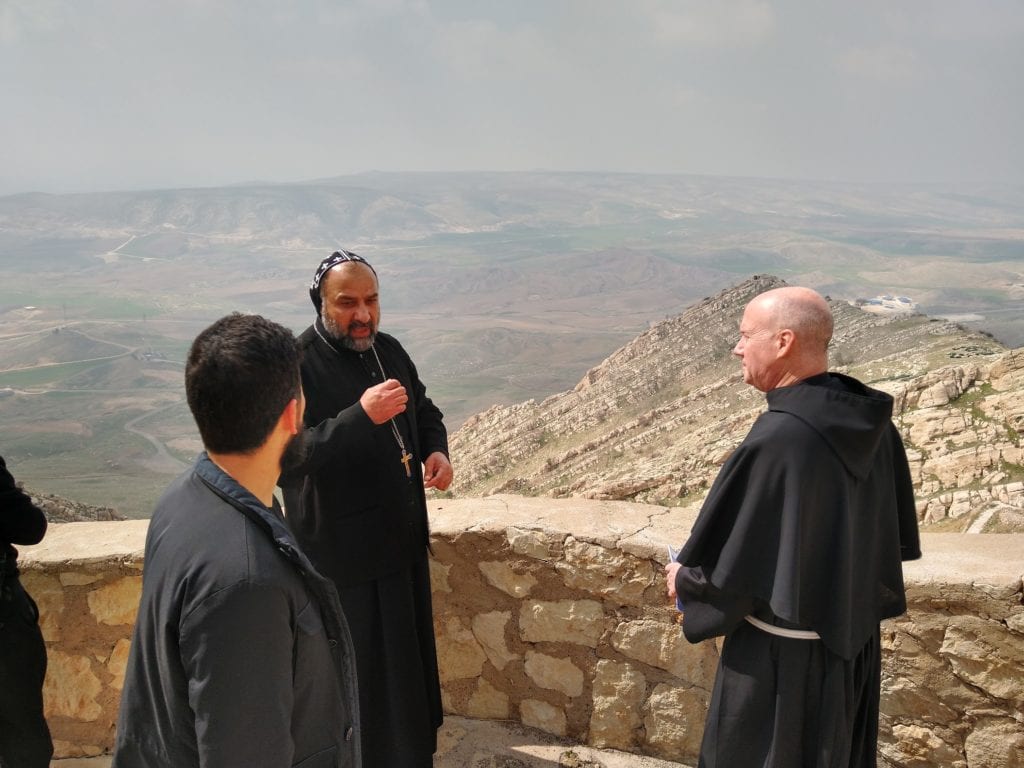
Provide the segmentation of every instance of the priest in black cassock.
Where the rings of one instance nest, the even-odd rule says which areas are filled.
[[[921,557],[913,490],[903,443],[891,420],[893,398],[847,376],[827,371],[827,348],[834,324],[825,298],[808,288],[782,287],[758,295],[746,307],[733,353],[741,359],[744,381],[766,394],[768,407],[721,470],[676,561],[665,568],[668,593],[682,602],[684,634],[692,642],[725,635],[698,763],[703,768],[839,768],[876,766],[881,660],[879,621],[906,611],[901,561]]]
[[[288,522],[300,544],[318,570],[336,583],[355,646],[360,704],[363,763],[374,768],[415,768],[431,765],[442,711],[433,627],[428,562],[428,525],[424,488],[447,489],[453,477],[441,411],[432,403],[409,355],[395,338],[380,331],[379,284],[375,270],[361,257],[341,249],[320,263],[309,292],[319,315],[299,339],[303,351],[302,382],[306,399],[307,451],[305,461],[281,480]]]

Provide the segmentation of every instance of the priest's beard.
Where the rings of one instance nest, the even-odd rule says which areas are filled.
[[[300,429],[298,433],[292,437],[286,445],[280,459],[280,468],[283,473],[296,467],[302,463],[306,455],[306,442],[304,430]]]
[[[347,349],[358,352],[365,352],[373,345],[377,330],[373,322],[363,323],[354,322],[349,325],[349,331],[353,328],[369,328],[370,335],[363,338],[354,338],[347,332],[343,332],[330,314],[323,313],[321,317],[323,325],[329,335]]]

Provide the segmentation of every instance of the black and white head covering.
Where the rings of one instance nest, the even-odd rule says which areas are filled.
[[[355,262],[366,265],[376,275],[374,268],[362,257],[352,252],[344,250],[338,250],[321,262],[317,269],[309,288],[310,299],[316,308],[318,315],[322,310],[322,298],[320,288],[323,278],[333,267],[345,262]]]

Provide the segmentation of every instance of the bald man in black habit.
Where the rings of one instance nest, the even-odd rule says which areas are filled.
[[[364,764],[378,768],[431,767],[442,710],[433,628],[428,563],[428,523],[424,488],[447,489],[453,475],[441,411],[432,403],[410,357],[395,338],[379,331],[380,313],[378,275],[363,257],[341,250],[319,264],[309,294],[319,316],[299,338],[303,349],[302,380],[306,397],[307,451],[306,461],[281,481],[288,520],[304,551],[320,571],[336,583],[356,647]]]
[[[665,567],[668,593],[682,601],[684,634],[692,642],[725,635],[698,763],[703,768],[873,768],[876,764],[881,658],[879,621],[906,611],[901,561],[921,557],[913,490],[903,443],[891,420],[893,398],[848,376],[827,372],[827,349],[834,325],[826,299],[809,288],[785,287],[759,294],[745,308],[733,354],[741,359],[744,382],[767,394],[767,408],[722,468],[676,561]]]

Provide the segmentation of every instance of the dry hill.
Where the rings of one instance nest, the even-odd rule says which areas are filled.
[[[452,491],[459,495],[481,495],[498,492],[627,500],[685,506],[701,500],[720,467],[765,405],[762,395],[744,384],[731,352],[743,307],[756,294],[785,283],[772,276],[756,276],[652,327],[587,373],[573,390],[508,407],[495,407],[472,418],[451,439],[458,477]],[[1010,351],[986,335],[919,314],[870,315],[842,300],[830,299],[837,323],[830,364],[896,397],[895,420],[904,437],[915,478],[921,516],[926,525],[946,530],[1024,530],[1024,464],[1018,431],[1024,423],[1024,352]]]

